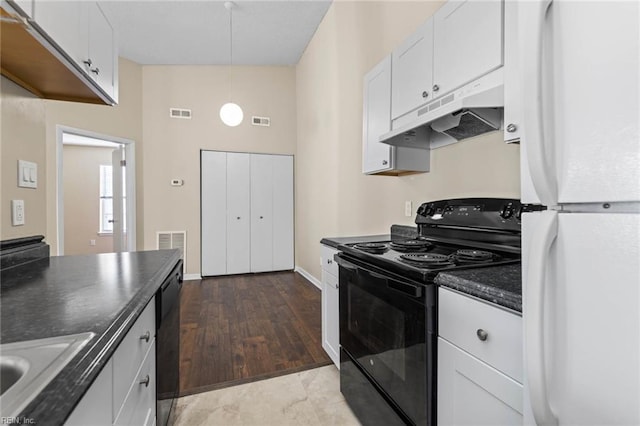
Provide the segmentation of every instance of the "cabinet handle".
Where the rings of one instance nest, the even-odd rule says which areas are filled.
[[[91,67],[92,63],[92,61],[90,58],[84,61],[82,62],[89,67]]]
[[[438,89],[440,89],[438,85],[434,85],[433,87],[433,91],[436,92],[440,90]]]
[[[239,216],[238,215],[237,220],[240,220],[242,218]]]
[[[388,163],[388,161],[387,160],[383,160],[382,163],[382,165],[387,165]]]
[[[508,124],[506,128],[507,132],[512,133],[513,133],[517,130],[517,126],[514,124]]]
[[[91,69],[91,72],[97,75],[99,75],[100,70],[99,69],[98,67]]]
[[[330,259],[327,259],[327,264],[331,264],[334,262]]]
[[[150,386],[149,385],[150,380],[149,375],[146,375],[145,378],[139,381],[139,384],[144,385],[146,387]]]
[[[482,329],[478,329],[476,333],[478,338],[482,341],[486,341],[488,337],[488,333]]]
[[[263,216],[258,217],[261,219],[263,219]]]
[[[427,91],[423,91],[422,93],[422,97],[425,98],[429,97],[428,96],[428,92]]]
[[[150,333],[148,330],[145,334],[140,336],[140,340],[146,340],[144,341],[149,342],[150,338]]]

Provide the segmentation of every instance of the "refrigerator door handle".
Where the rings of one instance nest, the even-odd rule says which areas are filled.
[[[544,139],[545,127],[543,112],[544,108],[544,100],[542,82],[543,67],[542,69],[544,28],[547,12],[553,0],[519,1],[518,6],[519,39],[523,40],[520,51],[523,76],[521,80],[523,105],[524,142],[532,182],[542,205],[553,206],[557,205],[557,193],[555,171],[555,166],[548,156]]]
[[[546,371],[544,340],[544,309],[546,262],[551,246],[557,237],[558,225],[558,212],[550,210],[540,212],[539,226],[536,233],[531,240],[529,250],[525,306],[525,337],[527,358],[526,369],[529,387],[531,407],[537,425],[557,425],[558,421],[551,409],[547,396]]]

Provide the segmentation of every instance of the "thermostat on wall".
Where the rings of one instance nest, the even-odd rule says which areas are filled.
[[[182,179],[172,179],[171,181],[171,185],[174,186],[183,186],[184,182]]]

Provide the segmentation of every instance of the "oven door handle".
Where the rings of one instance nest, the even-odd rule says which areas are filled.
[[[390,278],[386,276],[370,271],[362,269],[362,272],[377,280],[384,281],[387,287],[388,288],[416,298],[422,297],[422,287]]]

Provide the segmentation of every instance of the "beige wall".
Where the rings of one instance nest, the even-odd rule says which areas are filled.
[[[45,159],[45,109],[42,101],[5,78],[1,76],[0,87],[1,115],[0,120],[1,131],[0,156],[0,240],[36,235],[47,235],[46,218],[47,165]],[[38,163],[38,185],[37,189],[21,188],[17,186],[17,168],[18,160],[24,160]],[[13,227],[11,223],[11,199],[23,199],[25,204],[25,225]]]
[[[64,255],[103,253],[113,251],[113,235],[98,235],[100,224],[99,216],[100,212],[100,165],[111,165],[113,148],[90,147],[82,146],[65,145],[63,150],[64,162],[63,184],[64,190],[64,205],[68,206],[64,211]],[[90,245],[90,240],[95,240],[95,246]]]
[[[443,3],[435,2],[334,2],[296,68],[297,106],[298,110],[296,180],[296,264],[320,278],[319,241],[322,237],[388,233],[391,223],[413,225],[413,217],[404,217],[404,203],[411,199],[415,211],[419,203],[433,199],[475,196],[519,197],[519,146],[503,144],[501,132],[495,132],[432,151],[430,173],[402,177],[368,176],[362,174],[362,76],[430,16]]]
[[[138,249],[143,249],[144,215],[143,192],[142,129],[142,66],[120,57],[119,64],[119,104],[114,107],[48,100],[42,101],[46,106],[46,134],[47,180],[49,184],[47,191],[47,238],[51,246],[52,254],[57,253],[57,189],[55,183],[57,178],[56,127],[60,125],[131,140],[135,141],[136,161],[136,233]]]
[[[143,125],[144,141],[143,148],[144,176],[144,247],[149,250],[156,247],[156,231],[187,231],[187,258],[186,273],[200,273],[200,149],[246,152],[294,154],[296,147],[295,69],[291,67],[231,67],[233,82],[232,97],[243,109],[246,119],[236,128],[226,127],[219,118],[219,108],[229,100],[229,67],[207,66],[144,66],[143,71]],[[191,109],[193,118],[189,120],[169,118],[170,107]],[[252,115],[271,117],[271,127],[251,126],[250,119]],[[172,187],[169,181],[174,178],[184,180],[184,186]]]

